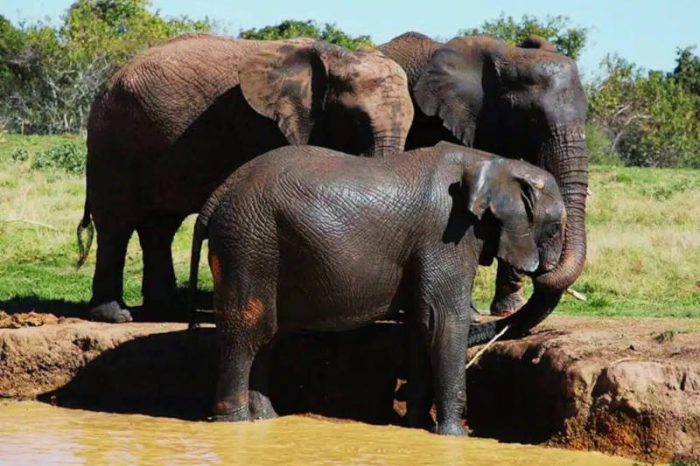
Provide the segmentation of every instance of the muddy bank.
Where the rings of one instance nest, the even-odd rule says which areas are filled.
[[[475,435],[505,440],[596,450],[648,460],[668,460],[673,457],[700,458],[700,322],[689,320],[609,320],[554,317],[530,336],[518,341],[496,343],[468,373],[468,422]],[[217,359],[213,328],[205,328],[191,334],[183,324],[142,324],[112,325],[71,321],[34,327],[0,330],[0,396],[19,398],[35,397],[61,405],[199,419],[207,414],[214,387]],[[400,325],[378,324],[373,327],[340,334],[287,336],[278,343],[273,371],[272,398],[280,414],[309,412],[376,423],[399,423],[403,405],[396,390],[407,369],[400,339],[406,338]]]

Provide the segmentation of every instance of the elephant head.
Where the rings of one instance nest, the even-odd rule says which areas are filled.
[[[568,220],[562,254],[556,269],[535,279],[535,293],[526,307],[528,312],[546,315],[554,308],[564,290],[576,280],[582,271],[586,256],[585,212],[588,178],[585,126],[587,103],[576,65],[573,60],[553,52],[554,48],[542,38],[530,37],[518,48],[498,40],[481,36],[456,38],[443,45],[417,33],[407,33],[380,47],[381,51],[399,63],[407,72],[417,115],[406,148],[412,148],[411,138],[420,129],[415,127],[421,116],[424,125],[434,120],[443,126],[454,141],[511,158],[522,158],[552,173],[560,188],[566,207]],[[423,137],[420,142],[433,144],[446,137],[438,134],[432,142]],[[539,303],[536,311],[532,311],[535,302]]]
[[[552,175],[525,162],[496,157],[480,159],[466,158],[462,184],[468,211],[480,220],[475,229],[476,236],[484,240],[480,261],[481,265],[489,265],[495,257],[528,274],[540,274],[552,271],[557,265],[562,250],[566,220],[566,213],[560,192]]]
[[[293,144],[315,144],[354,154],[380,156],[402,151],[413,116],[413,106],[408,92],[406,75],[399,65],[376,51],[351,51],[323,42],[310,39],[297,39],[286,41],[262,43],[260,50],[242,64],[239,72],[241,91],[248,104],[258,113],[276,121],[288,141]]]

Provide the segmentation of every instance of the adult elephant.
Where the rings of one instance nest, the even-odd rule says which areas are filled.
[[[176,284],[171,253],[172,238],[186,215],[197,212],[212,191],[239,165],[273,148],[291,144],[315,144],[355,154],[378,156],[402,150],[412,119],[412,107],[404,72],[397,64],[376,51],[353,52],[319,41],[304,39],[281,41],[253,41],[232,39],[203,34],[181,36],[145,51],[117,70],[94,101],[88,123],[87,191],[84,216],[77,230],[82,262],[86,257],[92,237],[92,220],[96,229],[98,245],[90,312],[93,319],[111,322],[131,321],[132,317],[122,301],[123,272],[127,243],[134,230],[138,232],[144,263],[142,290],[146,318],[162,320],[176,303]]]
[[[586,247],[584,219],[588,180],[587,157],[584,132],[587,109],[587,103],[575,61],[556,53],[552,45],[540,37],[532,36],[517,47],[486,36],[459,37],[443,44],[417,33],[409,32],[379,46],[379,50],[400,64],[406,72],[415,112],[414,120],[407,139],[407,149],[430,146],[441,140],[453,141],[511,158],[522,158],[552,173],[560,186],[568,215],[565,243],[558,268],[533,280],[535,290],[523,311],[491,327],[494,332],[506,325],[511,325],[510,335],[519,334],[542,320],[558,303],[564,290],[574,282],[581,272],[585,261]],[[490,308],[493,314],[508,315],[520,308],[525,302],[522,291],[524,277],[505,264],[499,262],[495,296]]]

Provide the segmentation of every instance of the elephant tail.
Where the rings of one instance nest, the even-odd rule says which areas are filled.
[[[83,216],[77,227],[77,239],[79,254],[78,260],[76,265],[78,269],[83,265],[86,260],[89,253],[94,236],[94,224],[91,217],[89,198],[86,196]]]
[[[189,329],[196,327],[197,321],[197,289],[199,265],[201,252],[202,243],[207,236],[208,222],[208,217],[202,213],[197,218],[195,225],[192,243],[189,285],[189,310],[190,314]]]

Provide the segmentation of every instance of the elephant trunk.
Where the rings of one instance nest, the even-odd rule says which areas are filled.
[[[578,277],[582,271],[586,255],[585,210],[588,182],[588,168],[583,125],[555,130],[543,145],[539,155],[538,165],[553,173],[559,185],[567,212],[566,235],[559,263],[555,269],[534,278],[534,292],[526,304],[517,312],[506,318],[470,327],[469,345],[485,343],[508,327],[502,339],[518,338],[538,324],[552,312],[559,302],[563,293]]]
[[[405,142],[405,138],[400,135],[393,132],[375,132],[373,136],[373,143],[367,155],[370,157],[382,157],[404,151]]]
[[[535,277],[536,288],[542,292],[562,292],[574,283],[582,272],[586,256],[585,212],[588,187],[588,166],[585,142],[584,128],[583,125],[555,130],[552,135],[543,145],[538,163],[553,174],[558,183],[566,208],[567,218],[564,243],[559,263],[555,270]]]

